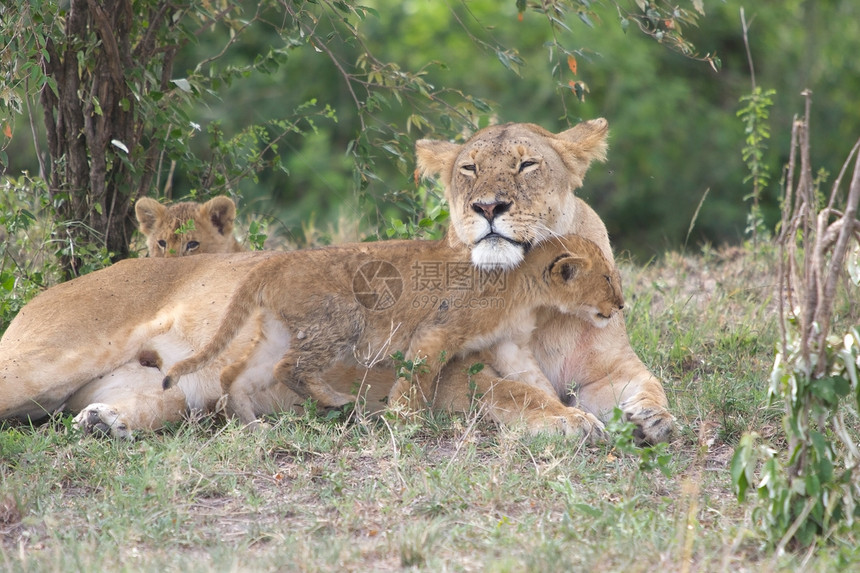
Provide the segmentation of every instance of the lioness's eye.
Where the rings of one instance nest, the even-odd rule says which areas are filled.
[[[528,160],[521,162],[519,168],[519,173],[521,173],[527,168],[532,166],[537,165],[537,161],[531,160]]]
[[[473,173],[476,173],[477,169],[477,168],[476,164],[465,164],[460,167],[461,170]]]
[[[187,251],[191,251],[197,249],[199,246],[199,242],[195,241],[189,241],[186,245],[186,249]]]
[[[157,242],[160,248],[165,249],[167,245],[166,241],[162,239]]]

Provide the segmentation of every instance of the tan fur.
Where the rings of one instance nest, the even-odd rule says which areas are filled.
[[[388,356],[392,351],[403,350],[406,361],[426,360],[415,381],[415,393],[422,403],[432,402],[434,381],[449,358],[484,349],[490,350],[491,364],[499,374],[548,385],[527,348],[536,309],[544,306],[603,325],[624,305],[618,275],[595,244],[577,236],[548,240],[530,251],[523,264],[510,271],[479,272],[468,263],[468,250],[450,247],[442,241],[391,241],[282,253],[257,265],[237,289],[215,336],[199,353],[171,367],[163,383],[168,388],[174,381],[205,366],[227,348],[252,314],[262,310],[264,325],[272,321],[282,336],[263,333],[241,361],[222,374],[222,388],[229,393],[233,410],[246,424],[255,420],[252,410],[242,408],[247,395],[268,387],[274,378],[268,371],[237,389],[232,383],[245,374],[249,363],[258,369],[267,356],[275,357],[274,379],[285,383],[303,399],[312,398],[325,407],[338,407],[355,400],[355,396],[333,390],[322,374],[343,362],[364,366],[356,356]],[[357,278],[363,282],[369,266],[374,272],[375,287],[392,291],[392,301],[383,308],[370,307],[356,290]],[[459,265],[467,274],[440,281],[437,288],[426,288],[415,270],[432,267],[453,269]],[[389,404],[402,401],[410,392],[403,379],[389,392]],[[588,434],[603,427],[596,418],[583,414],[592,424],[580,429]],[[390,366],[390,360],[381,360],[377,366]]]
[[[160,390],[165,371],[203,346],[214,334],[237,284],[269,253],[190,257],[182,260],[133,259],[47,290],[23,308],[0,341],[0,418],[31,416],[37,418],[66,405],[85,429],[102,429],[119,437],[139,428],[156,428],[181,418],[186,409],[211,409],[221,396],[220,373],[227,366],[240,361],[260,334],[259,324],[248,322],[230,346],[209,365],[185,377],[166,393]],[[556,135],[530,124],[511,124],[484,129],[462,144],[424,140],[416,144],[419,167],[425,175],[441,178],[451,209],[450,245],[470,249],[473,262],[483,267],[517,267],[527,245],[536,245],[556,235],[577,234],[596,243],[611,263],[612,255],[605,227],[594,211],[574,195],[592,161],[605,157],[607,124],[601,119],[585,122]],[[638,437],[653,442],[667,439],[674,425],[660,381],[648,371],[629,346],[622,314],[616,313],[606,328],[596,328],[590,321],[542,309],[529,346],[551,386],[503,377],[490,366],[472,377],[466,373],[473,363],[490,364],[493,358],[487,350],[452,359],[441,371],[433,406],[463,412],[476,408],[503,425],[523,422],[529,431],[575,432],[587,422],[583,410],[605,421],[617,405],[638,427]],[[391,389],[390,369],[355,370],[325,379],[336,391],[351,395],[356,384],[366,390],[368,402],[383,400]],[[300,404],[298,396],[282,384],[249,396],[254,415],[274,412]],[[491,224],[494,235],[484,238]]]
[[[151,198],[143,197],[135,203],[135,212],[140,230],[145,236],[149,257],[176,257],[194,254],[240,252],[244,250],[233,234],[236,207],[231,198],[224,196],[217,196],[202,204],[194,202],[181,202],[166,206]]]

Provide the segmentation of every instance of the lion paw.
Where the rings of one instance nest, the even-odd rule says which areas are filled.
[[[74,417],[74,421],[83,432],[86,435],[94,434],[108,436],[121,439],[133,439],[132,433],[120,414],[108,405],[101,403],[95,403],[88,406],[82,410],[79,414]]]
[[[624,419],[637,425],[632,435],[638,443],[655,444],[668,441],[674,431],[675,423],[674,418],[666,408],[656,404],[646,398],[639,398],[635,396],[621,403],[620,407],[624,414]]]
[[[605,441],[608,437],[603,423],[593,415],[577,408],[566,408],[567,412],[563,415],[544,417],[539,421],[532,422],[529,429],[534,433],[548,432],[561,434],[567,437],[583,438],[590,443]]]
[[[565,436],[576,436],[583,437],[590,443],[595,443],[605,441],[608,436],[605,430],[604,424],[595,416],[590,413],[574,408],[569,409],[573,411],[566,417],[561,418],[563,427],[562,430]]]
[[[242,428],[245,431],[251,433],[264,433],[272,430],[273,426],[269,423],[260,419],[256,419],[252,421],[243,425]]]

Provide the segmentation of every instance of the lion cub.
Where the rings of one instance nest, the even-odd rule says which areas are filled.
[[[470,264],[467,251],[452,248],[443,241],[389,241],[280,253],[263,261],[248,274],[231,299],[220,327],[211,341],[196,354],[171,366],[162,384],[166,390],[181,377],[203,367],[225,349],[254,311],[261,310],[260,331],[242,359],[222,370],[222,389],[230,395],[230,408],[245,424],[255,421],[246,397],[270,384],[273,379],[286,384],[302,397],[314,399],[323,407],[339,407],[356,399],[353,395],[337,392],[320,375],[336,364],[359,362],[362,366],[391,361],[391,352],[403,349],[406,361],[426,359],[413,388],[401,377],[389,392],[389,404],[409,400],[412,407],[433,397],[433,386],[443,365],[454,356],[491,348],[491,365],[503,376],[551,387],[528,349],[528,337],[534,326],[537,307],[551,306],[565,313],[581,315],[602,328],[623,305],[619,275],[594,243],[575,235],[544,241],[531,250],[521,265],[511,270],[479,270]]]
[[[244,250],[233,234],[236,206],[231,198],[224,196],[217,196],[202,204],[190,201],[177,203],[166,206],[151,198],[142,197],[135,203],[135,212],[140,230],[146,238],[147,249],[150,257],[174,257],[194,254],[240,252]]]

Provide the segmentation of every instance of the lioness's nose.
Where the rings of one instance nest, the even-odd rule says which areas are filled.
[[[472,204],[472,207],[475,212],[483,216],[487,221],[492,222],[494,218],[510,210],[512,203],[510,202],[493,202],[485,203],[477,202]]]

